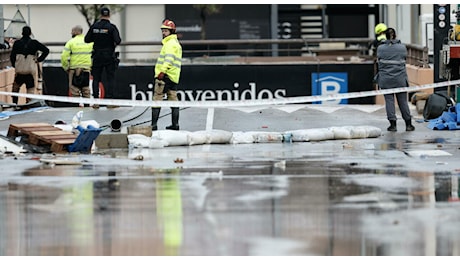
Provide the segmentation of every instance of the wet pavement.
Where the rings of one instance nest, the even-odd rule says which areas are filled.
[[[266,108],[214,109],[212,128],[230,131],[282,131],[325,127],[370,125],[382,128],[382,136],[374,138],[316,141],[242,144],[214,144],[166,147],[157,149],[141,148],[95,149],[92,154],[3,153],[0,162],[3,169],[0,185],[0,254],[5,256],[92,255],[109,255],[248,256],[282,255],[289,256],[383,256],[405,255],[424,256],[459,255],[460,207],[458,195],[460,132],[431,130],[416,112],[415,132],[404,132],[403,120],[398,120],[398,133],[386,132],[387,123],[384,108],[370,105],[352,106],[291,105]],[[10,123],[37,122],[53,123],[59,120],[69,123],[78,111],[83,110],[83,120],[95,120],[105,127],[114,119],[122,120],[124,126],[149,124],[150,112],[144,108],[121,107],[116,109],[66,108],[51,108],[14,116],[0,121],[0,129],[5,136]],[[198,131],[210,126],[208,109],[189,108],[181,110],[180,126],[183,130]],[[44,158],[67,160],[75,165],[61,165],[39,162]],[[169,108],[162,111],[159,127],[163,128],[170,123]],[[102,134],[113,134],[108,127]]]

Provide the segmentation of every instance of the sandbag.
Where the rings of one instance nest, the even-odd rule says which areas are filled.
[[[211,129],[213,130],[210,130],[210,143],[213,144],[226,144],[230,143],[233,133],[229,131],[215,129]]]
[[[189,145],[188,139],[189,131],[185,131],[181,130],[180,131],[172,130],[158,130],[152,132],[152,139],[156,138],[157,139],[161,139],[159,140],[164,141],[165,146],[178,146]]]
[[[352,126],[354,127],[350,128],[350,134],[352,139],[360,139],[367,138],[368,136],[367,128],[363,126]]]
[[[192,146],[193,145],[198,145],[207,144],[211,143],[211,137],[209,131],[196,131],[188,134],[187,141],[188,141],[188,145]]]
[[[351,139],[351,126],[344,126],[340,127],[332,127],[328,128],[333,132],[334,135],[334,139]]]
[[[248,132],[236,131],[237,132],[232,132],[232,137],[230,141],[231,144],[247,144],[254,143],[254,137],[252,133]]]
[[[252,134],[254,138],[254,142],[257,143],[266,143],[279,142],[283,142],[283,134],[279,132],[273,132],[255,131],[251,131]]]
[[[303,129],[291,131],[290,132],[292,135],[292,141],[295,142],[303,142],[316,141],[329,140],[334,139],[334,133],[332,129],[330,128],[315,128],[311,129]]]
[[[364,126],[366,129],[367,134],[367,138],[374,138],[378,137],[382,135],[382,130],[380,128],[373,126]]]
[[[141,134],[132,134],[127,136],[128,142],[129,147],[135,147],[133,148],[142,147],[148,147],[149,145],[150,139],[151,138]]]

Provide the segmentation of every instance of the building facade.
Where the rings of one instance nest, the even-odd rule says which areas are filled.
[[[236,39],[319,38],[374,37],[373,27],[379,22],[383,22],[397,30],[399,38],[405,43],[417,44],[428,47],[432,46],[431,27],[433,11],[433,4],[403,4],[325,5],[318,4],[286,5],[270,5],[224,5],[223,10],[219,15],[209,16],[207,20],[208,39]],[[123,42],[142,42],[161,41],[161,32],[158,26],[166,16],[177,21],[178,33],[188,34],[186,39],[198,39],[200,29],[199,15],[198,11],[193,9],[193,5],[135,4],[125,4],[123,11],[112,14],[111,21],[119,27]],[[16,14],[20,12],[27,24],[31,26],[34,37],[44,43],[65,43],[70,37],[71,28],[77,24],[83,26],[85,32],[89,27],[84,17],[73,4],[1,4],[0,17],[3,17],[3,28],[7,29],[11,25]],[[120,46],[122,53],[127,53],[128,57],[123,58],[138,60],[156,58],[160,46],[148,45],[141,46]],[[63,46],[50,46],[51,52],[48,60],[58,60]],[[451,5],[451,10],[456,10],[457,5]]]

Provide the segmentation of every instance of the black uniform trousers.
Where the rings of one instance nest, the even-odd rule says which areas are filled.
[[[93,63],[91,71],[93,78],[92,84],[93,96],[95,99],[100,97],[99,89],[99,85],[102,80],[102,76],[105,69],[105,73],[106,71],[107,84],[104,88],[104,97],[110,99],[114,98],[115,78],[115,74],[118,64],[114,52],[108,51],[101,51],[95,50],[93,54]]]

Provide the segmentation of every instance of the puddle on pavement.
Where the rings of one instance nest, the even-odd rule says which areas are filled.
[[[437,138],[428,140],[388,142],[384,144],[341,142],[327,142],[318,146],[278,145],[279,149],[260,149],[253,146],[233,151],[218,147],[194,147],[151,151],[139,150],[134,153],[114,150],[88,158],[84,157],[65,158],[79,161],[73,165],[59,165],[52,163],[35,164],[30,160],[10,160],[0,187],[0,251],[2,255],[190,255],[288,255],[365,256],[384,255],[459,255],[460,243],[456,237],[460,230],[459,171],[442,169],[446,164],[443,159],[431,160],[411,151],[433,151],[441,147],[451,152],[459,149],[457,140]]]
[[[292,160],[263,160],[245,161],[237,159],[221,167],[180,167],[165,169],[155,169],[148,166],[130,165],[42,165],[25,170],[22,175],[11,179],[6,188],[0,188],[0,206],[2,210],[0,225],[0,250],[3,255],[262,255],[457,255],[460,245],[456,237],[459,231],[458,174],[447,172],[415,172],[400,170],[397,163],[383,169],[365,169],[358,163],[332,163],[321,157],[305,157]]]

